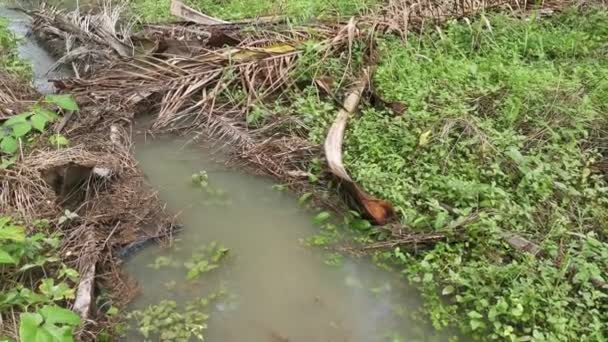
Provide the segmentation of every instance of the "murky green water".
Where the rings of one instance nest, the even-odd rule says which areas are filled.
[[[272,183],[267,180],[227,170],[210,159],[209,153],[197,147],[185,147],[180,142],[162,139],[156,141],[136,144],[137,157],[150,183],[159,190],[162,199],[167,202],[170,210],[181,213],[179,220],[185,226],[173,249],[150,247],[139,253],[127,262],[127,270],[141,282],[142,291],[132,308],[141,308],[167,298],[182,302],[201,297],[222,286],[235,298],[215,305],[208,333],[208,341],[239,342],[268,342],[280,336],[291,342],[303,341],[425,341],[446,339],[436,335],[430,327],[410,317],[420,305],[418,294],[395,276],[379,270],[368,261],[346,259],[340,267],[328,266],[323,263],[325,252],[306,246],[300,241],[318,231],[311,222],[312,214],[299,207],[293,196],[272,189]],[[186,281],[186,272],[181,265],[189,259],[194,251],[214,240],[230,249],[229,256],[220,268],[202,276],[199,282]],[[225,191],[229,204],[208,203],[211,197],[191,183],[191,174],[200,170],[208,171],[210,186]],[[164,267],[157,271],[148,266],[159,256],[168,256],[177,261],[178,267]],[[166,285],[173,281],[177,282],[170,291]],[[391,334],[402,339],[390,339]]]

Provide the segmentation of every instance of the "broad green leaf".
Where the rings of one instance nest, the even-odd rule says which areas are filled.
[[[522,315],[524,311],[523,305],[518,303],[511,311],[512,315],[516,317],[518,317]]]
[[[505,155],[512,159],[515,163],[519,165],[523,165],[525,162],[525,158],[521,153],[518,148],[511,146],[505,151]]]
[[[0,143],[0,151],[6,154],[11,154],[15,153],[18,149],[19,145],[16,139],[12,137],[9,136],[2,139]]]
[[[455,290],[453,286],[449,285],[442,289],[442,295],[448,295],[452,294]]]
[[[67,326],[58,326],[50,324],[46,321],[43,327],[47,332],[53,336],[54,341],[61,342],[73,342],[73,327]]]
[[[19,295],[30,305],[36,305],[34,304],[44,303],[48,302],[48,298],[31,290],[28,288],[22,288]]]
[[[473,319],[480,319],[484,317],[479,313],[475,311],[469,311],[467,315],[469,317]]]
[[[13,116],[3,123],[5,127],[16,125],[14,124],[22,123],[26,122],[28,117],[32,114],[30,113],[23,113]]]
[[[79,272],[74,269],[68,267],[64,265],[63,267],[64,267],[60,272],[60,277],[66,277],[71,280],[75,282],[77,281],[79,277]]]
[[[7,252],[1,249],[0,250],[0,264],[15,264],[16,262],[16,260]]]
[[[21,342],[53,342],[54,340],[52,335],[47,331],[42,326],[44,319],[40,314],[36,313],[22,313],[20,316],[20,322],[19,333]]]
[[[320,224],[328,220],[331,216],[332,215],[328,212],[325,211],[320,213],[313,219],[313,222],[316,224]]]
[[[308,202],[312,195],[312,193],[305,193],[299,197],[298,202],[301,205],[303,205]]]
[[[106,313],[108,316],[113,317],[111,316],[116,316],[119,312],[118,308],[114,306],[111,306]]]
[[[78,110],[78,105],[74,99],[71,95],[47,95],[45,98],[47,102],[54,104],[63,109],[68,110],[74,111]]]
[[[371,223],[367,220],[361,219],[355,219],[350,223],[350,227],[356,230],[362,231],[366,231],[372,228],[372,227]]]
[[[16,159],[16,157],[12,157],[8,158],[1,158],[0,167],[0,169],[7,169],[15,163]]]
[[[66,283],[62,282],[56,285],[55,286],[54,281],[51,277],[43,280],[39,287],[40,292],[48,297],[53,300],[57,300],[68,299],[74,298],[74,289],[70,288]]]
[[[33,114],[36,115],[40,115],[46,118],[48,122],[52,122],[56,120],[59,116],[53,111],[47,108],[39,106],[35,106],[32,110]]]
[[[472,330],[474,331],[484,326],[485,324],[481,321],[474,319],[470,321],[470,325]]]
[[[42,114],[34,114],[31,118],[31,124],[34,128],[40,132],[44,132],[45,127],[48,121],[47,117]]]
[[[9,226],[4,227],[0,228],[0,240],[10,240],[20,242],[25,241],[26,234],[25,233],[25,229],[22,227],[9,225]]]
[[[77,314],[70,310],[54,305],[47,305],[40,309],[39,312],[45,318],[46,322],[53,324],[65,324],[73,326],[77,326],[81,323],[80,318]]]
[[[24,136],[30,132],[32,128],[32,127],[31,123],[26,121],[27,122],[23,122],[12,125],[12,133],[14,137],[19,138]]]

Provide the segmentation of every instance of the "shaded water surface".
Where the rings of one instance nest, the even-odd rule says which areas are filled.
[[[206,152],[197,147],[185,147],[179,141],[161,140],[136,144],[136,155],[151,185],[158,189],[162,200],[167,202],[171,211],[181,212],[180,221],[185,226],[173,249],[150,247],[137,254],[127,264],[128,271],[140,281],[143,291],[132,307],[143,308],[167,298],[184,303],[207,294],[223,285],[234,298],[214,305],[207,341],[240,342],[270,342],[279,340],[295,342],[328,341],[425,341],[446,339],[436,335],[430,327],[409,317],[419,307],[418,294],[395,276],[379,270],[366,261],[346,259],[340,266],[328,266],[323,263],[325,252],[304,245],[301,240],[318,231],[311,222],[312,214],[300,208],[292,196],[272,189],[272,183],[262,179],[227,170],[211,160]],[[186,272],[181,265],[188,260],[193,252],[214,240],[231,250],[220,268],[202,276],[199,281],[186,281]],[[227,192],[220,203],[191,183],[191,174],[201,170],[208,171],[210,186]],[[159,256],[168,256],[178,263],[178,267],[164,267],[157,271],[148,266]]]

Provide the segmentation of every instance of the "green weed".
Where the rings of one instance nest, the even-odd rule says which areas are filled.
[[[194,340],[205,341],[204,333],[207,328],[207,322],[210,316],[204,312],[209,312],[209,305],[214,302],[229,295],[223,288],[204,297],[193,300],[182,309],[177,302],[170,300],[164,300],[143,310],[137,310],[130,312],[126,318],[132,320],[136,323],[138,332],[147,340],[153,339],[163,341],[189,341]]]
[[[499,14],[480,16],[474,20],[452,21],[439,29],[430,27],[408,37],[408,43],[387,35],[378,39],[379,61],[372,85],[381,101],[366,105],[348,123],[343,161],[354,179],[373,194],[391,201],[397,208],[403,224],[417,231],[444,232],[455,238],[448,243],[440,243],[430,252],[411,255],[402,250],[378,253],[373,259],[384,268],[402,270],[423,290],[427,312],[437,329],[456,324],[467,334],[481,339],[504,340],[568,341],[573,340],[600,341],[608,338],[608,297],[592,283],[605,282],[608,273],[607,244],[608,183],[600,165],[606,162],[608,122],[608,12],[589,8],[583,12],[571,10],[545,18],[532,16],[524,20]],[[309,140],[320,144],[337,109],[336,102],[309,86],[296,94],[291,112],[306,123]],[[312,43],[296,72],[303,84],[321,76],[339,81],[347,68],[344,59],[334,58],[320,66]],[[539,244],[543,255],[534,257],[513,249],[502,239],[505,232],[515,232]],[[364,242],[377,237],[366,223],[355,218],[351,225],[358,241]],[[327,245],[337,237],[324,232],[308,240],[311,245]],[[355,66],[361,59],[362,46],[355,49]],[[395,103],[406,110],[398,112],[391,109]]]
[[[15,154],[33,131],[41,133],[45,132],[48,124],[57,120],[58,116],[53,109],[56,107],[63,110],[77,110],[78,106],[74,99],[69,95],[48,95],[30,107],[30,111],[18,114],[11,117],[0,126],[0,155],[7,156]]]
[[[385,38],[380,45],[381,57],[374,82],[384,101],[402,103],[408,108],[402,116],[379,108],[366,108],[348,130],[345,163],[357,181],[380,197],[390,199],[397,207],[405,224],[420,231],[450,230],[454,223],[473,214],[478,218],[457,233],[464,242],[439,244],[430,253],[407,257],[400,251],[389,258],[403,265],[410,279],[423,290],[429,315],[437,328],[458,324],[463,331],[474,336],[498,340],[578,340],[599,341],[608,337],[607,295],[594,287],[590,279],[604,278],[608,271],[605,221],[607,184],[603,175],[592,169],[594,162],[605,159],[605,147],[601,142],[607,125],[608,71],[607,26],[608,12],[590,11],[584,15],[571,11],[548,19],[531,18],[526,21],[499,15],[484,17],[472,22],[451,22],[439,32],[428,30],[421,35],[412,35],[407,45],[397,39]],[[533,258],[510,248],[501,237],[502,232],[515,232],[540,243],[546,258]]]
[[[32,70],[30,65],[25,61],[20,58],[17,50],[18,44],[18,40],[8,27],[8,21],[4,18],[0,17],[0,69],[16,75],[23,79],[28,80],[32,78]]]
[[[24,342],[45,341],[58,341],[67,342],[72,341],[73,332],[80,324],[80,318],[75,313],[59,306],[67,300],[73,300],[75,296],[74,284],[78,281],[78,272],[61,263],[59,252],[61,241],[59,236],[40,233],[28,235],[25,227],[14,222],[9,217],[0,217],[0,285],[0,313],[7,315],[12,312],[19,313],[19,332],[20,340]],[[6,316],[3,320],[10,317]]]
[[[230,250],[216,243],[218,242],[213,242],[208,245],[201,247],[199,251],[193,253],[191,259],[185,262],[184,265],[188,271],[186,278],[189,280],[194,280],[200,277],[201,275],[219,267],[219,264],[227,255]]]
[[[344,258],[341,254],[337,253],[330,253],[328,254],[327,254],[323,262],[328,266],[339,267],[343,265]]]
[[[210,185],[209,180],[208,173],[205,171],[200,171],[192,175],[191,178],[194,185],[204,191],[208,196],[203,203],[208,206],[226,206],[232,204],[232,201],[228,197],[226,191],[216,187]]]
[[[262,16],[284,15],[298,21],[305,20],[316,17],[337,16],[351,16],[376,4],[378,0],[342,0],[334,1],[312,0],[283,0],[279,1],[265,0],[230,0],[226,1],[214,0],[189,0],[185,3],[206,14],[230,20],[236,19],[251,18]],[[133,15],[140,17],[144,21],[159,21],[169,19],[170,0],[130,0]]]

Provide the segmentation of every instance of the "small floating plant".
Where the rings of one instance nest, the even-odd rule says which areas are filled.
[[[203,170],[196,173],[192,174],[191,179],[194,186],[199,188],[204,191],[204,193],[208,195],[208,197],[203,203],[207,206],[226,206],[232,204],[231,200],[228,197],[226,192],[222,189],[217,188],[210,185],[209,178],[207,171]]]

